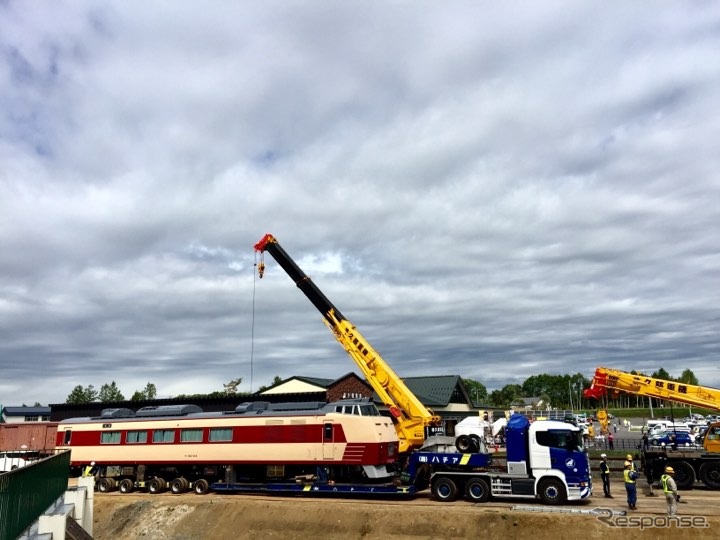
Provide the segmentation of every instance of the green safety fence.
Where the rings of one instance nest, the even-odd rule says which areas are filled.
[[[0,473],[0,540],[14,540],[26,529],[67,490],[68,484],[70,457],[70,451],[60,453],[6,473]]]

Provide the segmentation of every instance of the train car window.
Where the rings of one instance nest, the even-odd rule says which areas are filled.
[[[325,441],[332,441],[333,439],[333,424],[329,423],[325,423],[324,426],[323,436]]]
[[[153,443],[173,443],[175,436],[175,430],[153,430]]]
[[[120,444],[121,434],[118,430],[113,432],[101,432],[101,444]]]
[[[181,429],[181,442],[202,442],[203,429]]]
[[[64,433],[64,440],[63,444],[65,445],[69,445],[71,441],[71,437],[72,431],[70,430],[66,430]]]
[[[131,444],[138,444],[147,442],[147,431],[128,431],[126,435],[126,443]]]
[[[372,405],[365,405],[361,406],[361,415],[364,416],[379,416],[379,413],[376,406]]]
[[[209,435],[209,441],[211,442],[232,441],[232,428],[211,428]]]

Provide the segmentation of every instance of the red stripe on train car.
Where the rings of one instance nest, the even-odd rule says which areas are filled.
[[[341,424],[333,424],[333,441],[323,441],[323,425],[305,425],[221,426],[217,428],[233,429],[232,441],[209,441],[209,428],[201,428],[203,432],[202,441],[190,441],[186,443],[180,442],[180,432],[183,428],[148,429],[140,431],[147,431],[147,438],[145,443],[126,443],[126,435],[127,431],[138,431],[130,425],[123,425],[117,424],[119,429],[108,428],[99,430],[87,431],[72,431],[70,446],[91,446],[100,445],[101,433],[121,432],[120,442],[109,445],[114,446],[118,444],[131,446],[149,444],[261,444],[275,443],[282,444],[331,442],[343,444],[347,442],[347,437]],[[153,431],[167,431],[171,429],[175,429],[174,442],[152,443]],[[64,429],[57,434],[57,446],[69,446],[64,444]]]

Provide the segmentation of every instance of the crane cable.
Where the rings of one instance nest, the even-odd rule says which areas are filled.
[[[251,320],[251,342],[250,365],[250,394],[253,390],[253,370],[254,348],[254,337],[255,315],[255,304],[256,282],[256,272],[255,270],[258,265],[257,256],[257,252],[255,252],[254,257],[254,262],[252,271],[253,275],[252,309]]]
[[[256,250],[254,254],[253,275],[252,309],[251,322],[251,343],[250,366],[250,391],[252,394],[253,387],[254,343],[255,311],[256,281],[256,275],[260,280],[263,277],[265,268],[264,257],[264,252],[260,252],[259,261],[258,260],[258,253]],[[255,270],[257,267],[257,274]]]

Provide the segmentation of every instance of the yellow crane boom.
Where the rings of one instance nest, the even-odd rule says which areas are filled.
[[[440,425],[440,417],[424,406],[386,362],[357,329],[327,298],[290,257],[272,234],[266,234],[254,247],[261,256],[265,252],[270,253],[322,315],[326,324],[349,355],[355,362],[380,398],[387,407],[394,420],[395,427],[398,434],[400,452],[405,452],[421,446],[425,439],[425,427]],[[258,267],[261,278],[264,271],[264,262],[261,257]]]
[[[716,410],[720,410],[720,390],[718,389],[665,380],[603,367],[598,367],[592,380],[590,388],[584,391],[585,397],[596,399],[606,394],[608,390],[615,392],[623,392],[635,395],[645,396],[672,401]]]

